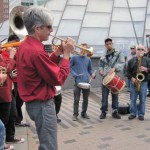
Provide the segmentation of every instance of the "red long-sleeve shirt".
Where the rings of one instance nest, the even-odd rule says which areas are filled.
[[[13,59],[9,58],[6,59],[1,56],[0,59],[0,66],[6,67],[7,69],[7,78],[3,86],[0,87],[0,103],[9,102],[13,101],[12,100],[12,79],[11,79],[9,74],[10,74],[13,69],[15,65],[15,61]]]
[[[62,59],[60,64],[58,67],[59,60],[60,60],[54,53],[49,57],[47,53],[44,49],[44,45],[39,41],[35,38],[30,36],[27,36],[27,37],[21,44],[18,51],[17,60],[17,78],[19,94],[22,100],[26,102],[37,100],[41,101],[45,101],[49,99],[54,97],[55,93],[55,87],[53,86],[59,85],[63,85],[69,73],[69,60],[65,59]]]

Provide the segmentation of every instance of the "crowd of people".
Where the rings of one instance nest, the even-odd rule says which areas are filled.
[[[75,40],[68,37],[65,42],[64,40],[59,47],[53,47],[54,52],[49,54],[44,48],[43,41],[47,41],[53,29],[52,25],[54,19],[51,11],[42,7],[33,7],[28,8],[24,13],[23,18],[28,34],[18,48],[14,47],[10,47],[1,49],[0,60],[0,150],[4,149],[9,150],[14,149],[14,147],[4,143],[24,143],[24,138],[15,138],[15,125],[20,126],[29,127],[30,125],[23,122],[22,107],[23,103],[25,102],[27,112],[32,121],[34,121],[39,140],[39,150],[58,150],[57,139],[57,123],[61,121],[61,120],[58,116],[62,100],[61,92],[56,94],[56,88],[63,85],[70,72],[74,78],[74,83],[75,81],[73,92],[74,99],[73,108],[73,121],[78,121],[80,96],[82,90],[83,98],[81,117],[85,119],[91,119],[87,112],[88,106],[88,99],[90,92],[90,80],[96,78],[96,74],[92,68],[92,63],[90,58],[93,53],[91,46],[86,43],[82,43],[80,46],[80,50],[79,55],[69,57],[75,46]],[[126,60],[126,62],[122,52],[114,48],[112,39],[107,37],[104,41],[106,52],[105,56],[101,58],[98,65],[99,73],[103,80],[106,76],[114,73],[119,76],[124,67],[125,71],[125,75],[128,79],[128,89],[130,93],[130,114],[128,119],[133,120],[137,115],[139,120],[144,120],[147,88],[149,92],[147,96],[150,96],[150,80],[149,76],[150,72],[150,52],[145,53],[145,48],[143,45],[131,46],[131,53]],[[108,108],[108,95],[111,93],[112,99],[112,117],[116,119],[122,119],[118,112],[119,94],[117,93],[113,93],[110,88],[103,84],[101,84],[102,98],[101,97],[100,119],[106,119]],[[15,35],[11,35],[8,39],[8,43],[15,42],[21,40]],[[84,87],[79,86],[79,83],[85,85]],[[137,107],[138,95],[139,97],[139,102]]]

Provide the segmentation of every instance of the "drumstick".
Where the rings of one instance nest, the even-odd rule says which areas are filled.
[[[89,81],[89,85],[90,84],[93,78],[92,76]],[[95,70],[93,74],[95,74],[97,70]]]

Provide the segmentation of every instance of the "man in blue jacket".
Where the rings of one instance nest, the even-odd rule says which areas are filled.
[[[87,55],[87,51],[86,51],[83,49],[80,50],[80,55],[76,55],[71,57],[70,64],[70,69],[71,73],[75,80],[74,91],[74,102],[73,109],[74,107],[73,114],[73,121],[76,121],[79,114],[79,109],[78,111],[79,105],[79,103],[81,91],[82,91],[83,95],[83,99],[82,108],[81,117],[83,118],[90,119],[86,112],[87,111],[88,103],[88,99],[90,91],[90,87],[89,89],[84,89],[80,87],[78,87],[78,83],[89,83],[89,75],[93,78],[95,78],[95,73],[93,73],[92,68],[91,61],[89,57]],[[92,49],[88,44],[84,43],[80,45],[82,46],[81,47],[88,49],[89,49],[89,53]]]

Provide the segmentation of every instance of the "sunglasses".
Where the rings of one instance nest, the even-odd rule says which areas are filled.
[[[49,29],[49,30],[52,29],[52,25],[48,25],[45,27]]]
[[[144,49],[140,49],[140,48],[136,50],[140,51],[140,50],[144,51]]]

